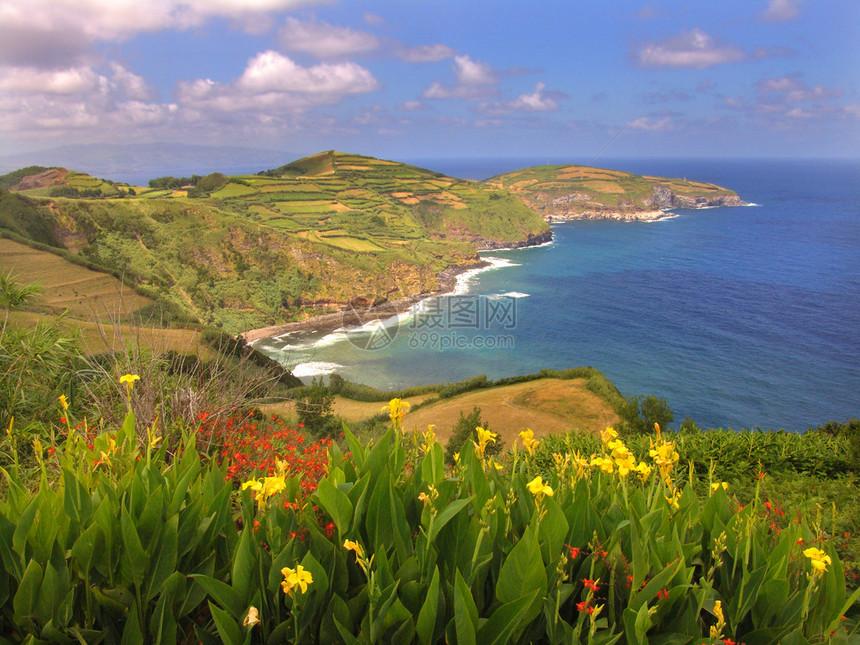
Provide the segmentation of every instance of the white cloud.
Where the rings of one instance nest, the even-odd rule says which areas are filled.
[[[763,95],[773,95],[777,98],[787,103],[811,102],[834,99],[842,96],[842,91],[837,88],[830,88],[820,85],[810,87],[800,81],[798,75],[791,75],[777,78],[763,78],[756,82],[755,87],[758,92]]]
[[[380,42],[378,38],[369,32],[355,30],[350,28],[331,25],[325,22],[303,21],[289,16],[279,34],[280,42],[285,50],[309,53],[319,58],[340,57],[353,54],[370,52],[379,48]]]
[[[803,0],[769,0],[767,8],[759,14],[760,19],[766,22],[781,22],[791,20],[795,18],[799,12],[799,7]]]
[[[729,45],[720,43],[700,29],[696,28],[673,37],[644,45],[632,56],[638,66],[648,68],[677,67],[690,67],[702,69],[726,63],[738,62],[746,59],[747,55],[741,50]]]
[[[534,92],[526,94],[522,94],[512,101],[503,102],[481,103],[479,107],[479,111],[486,114],[502,114],[514,112],[536,112],[553,111],[559,109],[558,103],[555,99],[564,96],[559,93],[545,92],[546,86],[541,82],[536,85]]]
[[[457,98],[470,100],[475,99],[488,98],[496,93],[495,85],[498,81],[498,75],[488,64],[480,61],[474,61],[467,55],[455,56],[452,68],[457,81],[452,85],[446,85],[438,81],[434,82],[423,93],[424,98],[435,98],[440,99]]]
[[[413,63],[436,62],[455,56],[456,52],[451,48],[442,44],[432,44],[434,45],[412,46],[401,45],[395,49],[395,55],[406,62]]]
[[[425,109],[425,106],[422,102],[413,100],[409,100],[399,105],[398,108],[403,111],[410,111],[408,112],[419,111]]]
[[[352,62],[324,63],[308,67],[302,67],[284,55],[270,50],[260,53],[251,59],[240,77],[231,83],[220,83],[205,79],[181,83],[177,91],[177,95],[180,105],[202,110],[230,111],[237,110],[248,110],[253,112],[278,114],[293,111],[303,111],[319,105],[329,105],[338,103],[347,95],[371,92],[379,88],[379,83],[368,70]]]
[[[644,116],[627,123],[627,127],[636,130],[655,132],[663,132],[673,130],[676,126],[672,119],[668,116],[658,117]]]
[[[140,33],[169,29],[186,29],[202,25],[208,19],[218,17],[230,19],[242,25],[250,26],[274,13],[293,9],[310,4],[318,4],[325,0],[154,0],[148,3],[137,0],[5,0],[0,5],[0,63],[19,65],[46,66],[79,62],[88,52],[92,44],[99,41],[123,40]]]
[[[111,126],[126,125],[144,126],[165,123],[175,111],[176,106],[151,102],[154,92],[143,79],[115,62],[104,73],[92,67],[81,66],[55,70],[46,70],[29,67],[0,67],[0,129],[8,133],[35,132],[42,134],[59,131],[68,132],[90,128],[96,135],[111,131]]]

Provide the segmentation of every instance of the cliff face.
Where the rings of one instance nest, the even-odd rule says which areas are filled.
[[[665,211],[671,209],[700,208],[746,205],[735,192],[713,184],[677,179],[633,175],[629,173],[579,166],[542,166],[513,172],[490,179],[486,183],[494,187],[505,189],[519,197],[528,207],[542,215],[548,222],[585,219],[607,219],[629,221],[658,219],[666,216]]]

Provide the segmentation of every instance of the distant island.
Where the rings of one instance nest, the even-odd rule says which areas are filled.
[[[631,221],[659,219],[666,216],[666,212],[672,209],[690,209],[746,205],[734,191],[712,184],[686,180],[636,175],[628,173],[585,166],[566,165],[532,167],[497,176],[484,181],[486,185],[505,190],[520,198],[524,204],[550,222],[587,219],[605,219]]]
[[[130,186],[64,168],[29,167],[0,176],[0,231],[2,235],[121,278],[157,305],[147,305],[168,321],[212,325],[232,334],[288,323],[316,324],[354,308],[390,311],[430,295],[450,291],[459,272],[482,265],[478,250],[536,245],[552,239],[551,222],[575,219],[655,220],[669,209],[745,205],[735,192],[712,184],[644,176],[581,166],[540,166],[512,172],[481,182],[460,179],[406,164],[330,150],[255,174],[153,178],[147,186]]]

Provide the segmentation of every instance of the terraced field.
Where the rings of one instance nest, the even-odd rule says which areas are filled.
[[[543,214],[546,219],[618,218],[623,219],[652,218],[665,208],[693,208],[707,206],[743,204],[735,192],[713,184],[687,180],[636,175],[617,171],[581,166],[538,166],[503,174],[485,181],[488,186],[509,191],[517,196],[529,207]]]

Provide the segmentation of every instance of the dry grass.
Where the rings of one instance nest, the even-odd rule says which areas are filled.
[[[537,437],[566,432],[576,429],[586,432],[596,433],[617,422],[618,418],[608,403],[587,389],[585,379],[564,380],[558,379],[539,379],[539,380],[466,393],[456,397],[431,404],[407,415],[404,420],[404,428],[424,431],[428,424],[436,424],[436,435],[442,444],[446,443],[461,411],[467,415],[476,406],[481,408],[481,415],[492,431],[498,433],[509,448],[520,432],[530,427]]]
[[[481,415],[492,431],[498,433],[507,447],[511,446],[521,431],[531,427],[537,437],[567,432],[573,429],[595,434],[618,422],[618,417],[608,403],[585,387],[585,379],[565,380],[548,378],[528,382],[470,392],[430,404],[406,415],[402,424],[406,430],[423,432],[431,424],[436,426],[435,430],[438,440],[444,445],[448,440],[461,412],[468,415],[475,406],[481,408]],[[384,403],[355,401],[336,396],[332,407],[333,411],[344,419],[348,425],[374,416],[382,411]],[[260,406],[265,414],[277,414],[286,418],[295,418],[292,402]],[[413,406],[435,396],[433,393],[405,399]]]
[[[212,358],[213,352],[200,341],[200,334],[197,330],[142,327],[125,324],[117,324],[110,322],[87,321],[70,318],[63,318],[60,323],[69,330],[79,332],[83,353],[90,354],[121,350],[133,342],[158,354],[168,351],[174,351],[184,354],[196,354],[203,359]],[[9,312],[9,322],[14,325],[34,327],[38,321],[57,318],[53,316],[29,312]]]
[[[37,250],[7,239],[0,238],[0,268],[4,273],[11,269],[20,283],[39,282],[42,289],[38,303],[57,313],[68,309],[72,316],[92,320],[123,317],[153,301],[137,294],[111,275],[94,271],[67,261],[61,257],[48,252]]]

